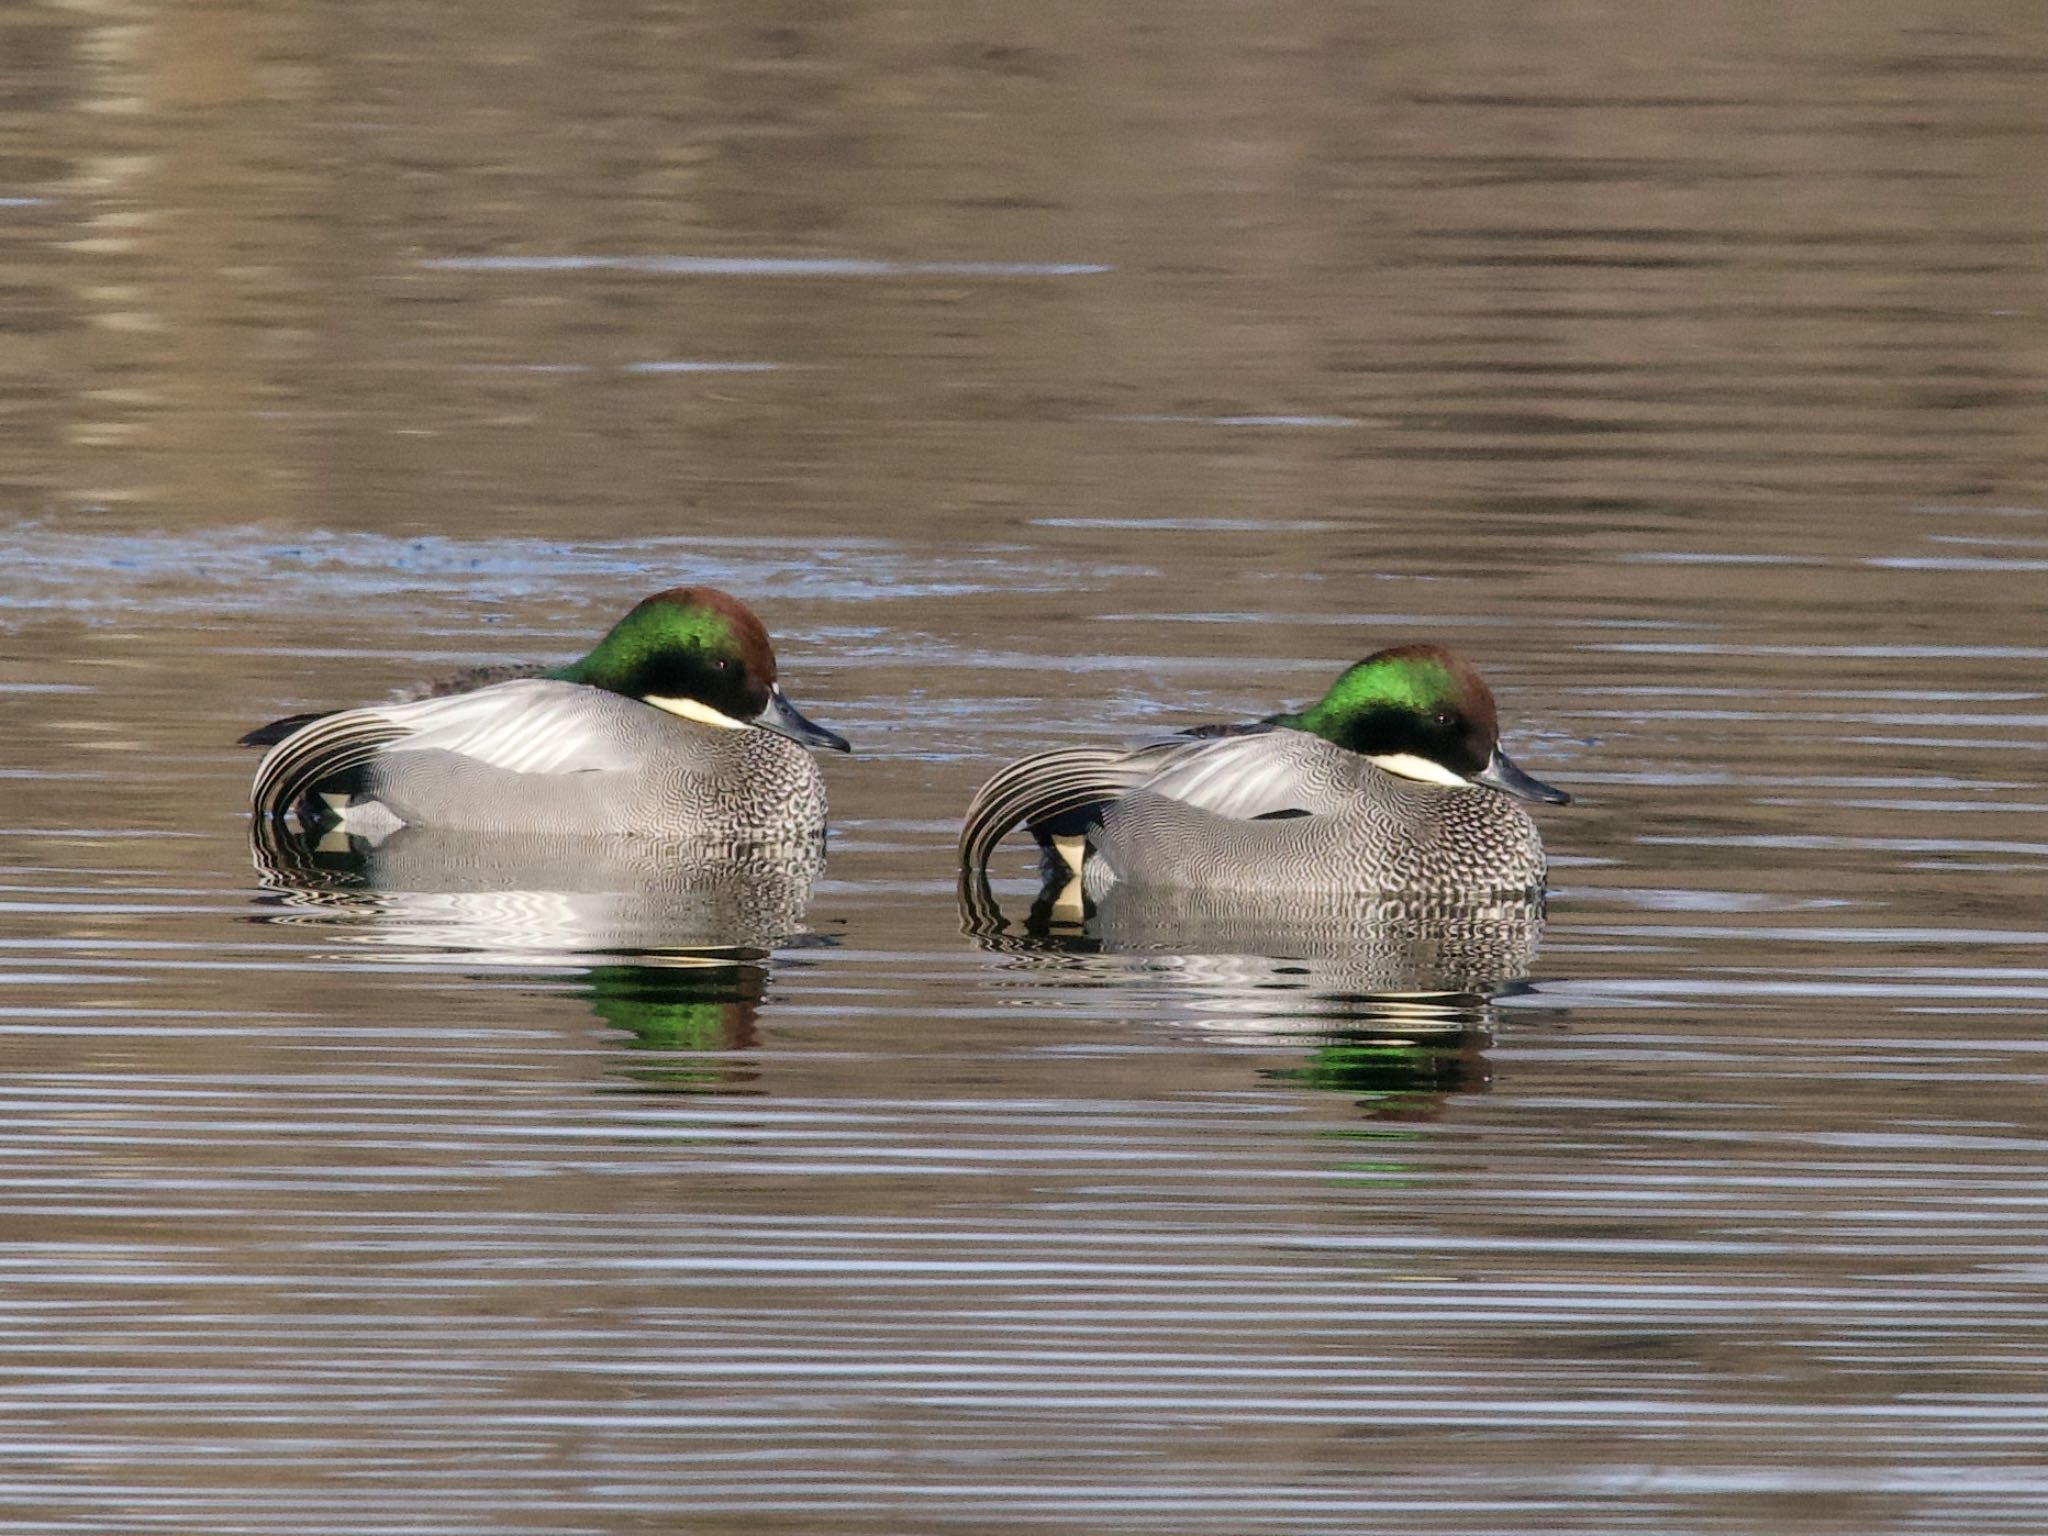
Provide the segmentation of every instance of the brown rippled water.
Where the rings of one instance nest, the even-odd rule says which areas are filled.
[[[2047,27],[2036,4],[1030,7],[161,5],[0,5],[0,1529],[16,1533],[1263,1532],[2037,1532],[2048,1528],[2048,632]],[[714,951],[661,881],[601,868],[327,893],[262,885],[245,842],[246,726],[471,663],[566,657],[644,591],[692,579],[748,596],[778,635],[789,693],[860,749],[831,763],[831,862],[794,930],[766,948]],[[1555,885],[1542,937],[1415,951],[1308,923],[1181,935],[1140,925],[1053,948],[962,936],[948,864],[956,815],[982,774],[1030,746],[1267,713],[1378,644],[1426,635],[1466,648],[1496,685],[1519,761],[1580,799],[1542,817]]]

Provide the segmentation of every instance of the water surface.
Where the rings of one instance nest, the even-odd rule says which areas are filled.
[[[0,1529],[25,1533],[846,1531],[2022,1533],[2048,1526],[2048,1203],[2044,438],[2043,33],[2033,8],[2000,3],[1766,8],[1738,19],[1504,6],[947,13],[503,5],[482,14],[0,7],[0,713],[0,1446]],[[1464,648],[1496,687],[1515,758],[1579,802],[1541,815],[1555,886],[1542,923],[1417,931],[1140,910],[1051,936],[963,934],[949,859],[960,807],[995,764],[1037,746],[1268,714],[1379,645],[1421,636]],[[614,862],[513,870],[465,852],[394,846],[382,882],[266,879],[247,844],[245,728],[474,663],[564,659],[644,592],[685,580],[742,593],[776,633],[789,694],[858,749],[828,763],[835,836],[814,888],[731,893]],[[1006,913],[1029,906],[1028,855],[1009,849],[995,871]]]

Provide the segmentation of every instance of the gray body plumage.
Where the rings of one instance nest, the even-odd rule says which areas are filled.
[[[1017,821],[1057,833],[1056,817],[1090,806],[1083,888],[1098,895],[1115,882],[1242,892],[1310,891],[1359,893],[1540,891],[1546,862],[1535,824],[1510,797],[1480,786],[1441,786],[1398,777],[1361,756],[1301,730],[1273,728],[1215,737],[1160,743],[1123,754],[1071,748],[1022,761],[992,778],[970,809],[961,847],[970,867]]]
[[[499,833],[616,834],[684,839],[711,851],[822,837],[826,812],[824,780],[807,749],[779,734],[753,726],[731,729],[697,722],[604,690],[549,679],[525,678],[457,695],[345,711],[313,722],[274,746],[258,771],[253,803],[257,816],[279,815],[318,794],[349,831],[373,836],[401,825]]]

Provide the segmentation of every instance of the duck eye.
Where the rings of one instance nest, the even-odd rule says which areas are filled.
[[[1433,712],[1433,721],[1438,725],[1446,725],[1450,723],[1450,716],[1447,710],[1439,709]]]

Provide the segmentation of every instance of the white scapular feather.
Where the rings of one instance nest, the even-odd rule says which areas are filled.
[[[258,769],[253,801],[258,814],[281,815],[314,786],[387,753],[444,751],[515,773],[558,774],[631,768],[637,759],[621,744],[621,712],[641,709],[632,701],[566,682],[538,678],[513,680],[464,694],[346,710],[316,720],[274,745]]]
[[[355,711],[403,728],[406,734],[383,747],[384,752],[446,751],[513,772],[549,774],[621,769],[632,765],[633,758],[621,749],[613,729],[615,711],[632,707],[631,702],[580,685],[538,678],[509,681],[465,694]]]

